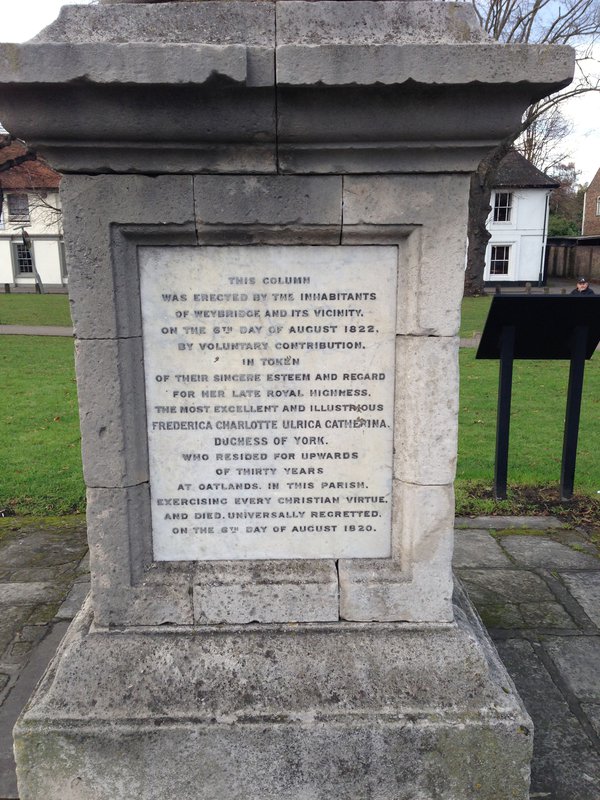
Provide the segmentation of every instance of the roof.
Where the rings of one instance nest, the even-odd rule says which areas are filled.
[[[41,158],[37,157],[22,163],[5,171],[0,171],[0,188],[7,190],[19,190],[23,191],[38,190],[57,190],[59,186],[61,175],[55,171]],[[11,141],[5,136],[0,136],[0,168],[5,163],[25,154],[27,150],[26,146],[20,141]],[[9,142],[5,147],[1,146],[5,142]]]
[[[500,163],[493,186],[497,188],[541,188],[550,189],[559,187],[560,183],[546,175],[537,168],[516,150],[511,150]]]

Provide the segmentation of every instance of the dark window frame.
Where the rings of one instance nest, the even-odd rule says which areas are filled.
[[[496,222],[506,223],[511,221],[513,205],[513,192],[495,192],[493,214],[493,221]]]
[[[12,242],[13,263],[15,276],[28,276],[35,277],[35,262],[33,246],[29,247],[23,243],[19,242]]]
[[[490,277],[495,276],[507,276],[510,270],[512,245],[491,245],[490,258]],[[503,270],[498,269],[499,265],[506,265]],[[504,251],[501,253],[498,251]]]
[[[7,196],[7,220],[11,223],[30,223],[30,207],[28,195],[23,193],[9,193]]]

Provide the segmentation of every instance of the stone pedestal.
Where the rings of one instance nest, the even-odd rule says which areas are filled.
[[[0,119],[65,173],[61,189],[76,349],[92,577],[92,595],[14,730],[21,800],[284,798],[494,800],[527,799],[533,727],[509,679],[464,597],[453,600],[451,567],[458,388],[458,330],[462,292],[469,176],[481,157],[516,126],[526,105],[569,82],[574,61],[570,49],[499,45],[486,40],[468,6],[425,2],[213,2],[65,6],[58,20],[29,44],[0,46]],[[283,274],[320,290],[275,286]],[[257,349],[253,356],[232,355],[228,342]],[[282,518],[303,541],[282,541]],[[298,388],[288,404],[269,387]],[[267,472],[238,472],[238,464],[260,462]],[[270,324],[290,314],[310,327]],[[194,414],[179,399],[194,384]],[[338,320],[316,332],[318,312]],[[172,292],[164,291],[155,275],[171,276]],[[251,331],[237,311],[260,322]],[[366,290],[349,290],[350,277]]]

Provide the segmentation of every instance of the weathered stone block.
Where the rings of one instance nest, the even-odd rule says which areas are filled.
[[[368,226],[412,226],[419,230],[408,237],[399,271],[398,310],[398,333],[431,336],[455,336],[458,332],[460,320],[460,303],[463,292],[466,246],[465,233],[467,221],[468,176],[426,175],[346,177],[344,181],[344,211],[343,238],[368,230]]]
[[[338,43],[350,40],[356,44],[405,44],[423,40],[436,43],[461,42],[486,42],[488,37],[481,28],[473,8],[457,3],[433,3],[422,0],[355,0],[351,2],[340,2],[332,0],[316,3],[303,0],[280,0],[277,4],[277,40],[279,45],[294,43],[310,45],[317,42],[325,44]]]
[[[126,487],[148,481],[148,459],[144,402],[144,376],[142,343],[141,338],[107,340],[78,340],[75,347],[80,409],[80,422],[82,437],[82,453],[84,477],[88,487]]]
[[[88,536],[90,547],[91,590],[96,626],[136,624],[193,624],[193,617],[191,590],[187,590],[191,580],[184,571],[164,569],[158,574],[152,569],[149,488],[148,483],[124,489],[89,489],[87,495]]]
[[[49,800],[157,800],[174,792],[184,800],[220,797],[257,799],[337,796],[340,800],[433,797],[443,800],[523,800],[527,799],[532,727],[511,682],[481,629],[458,610],[456,625],[416,626],[297,625],[205,628],[192,635],[155,628],[106,632],[90,629],[90,614],[84,610],[74,623],[58,655],[14,730],[22,798],[43,796]]]
[[[397,479],[409,483],[427,485],[442,485],[452,483],[455,476],[458,426],[458,339],[454,337],[398,336],[396,340],[396,372],[400,379],[396,381],[395,441],[394,474]],[[440,381],[441,374],[445,380]]]
[[[65,228],[65,244],[69,269],[69,289],[75,335],[80,339],[142,336],[139,302],[139,279],[134,248],[115,231],[115,226],[146,225],[170,231],[172,243],[189,244],[196,242],[192,182],[192,178],[169,176],[151,178],[144,176],[129,175],[125,176],[65,176],[60,186]]]
[[[392,559],[339,560],[338,565],[340,588],[340,619],[365,621],[450,622],[453,618],[451,601],[452,593],[451,559],[453,536],[454,498],[452,486],[420,486],[395,481],[392,499],[393,506],[392,529]]]
[[[337,571],[334,561],[297,562],[286,561],[280,562],[262,563],[259,568],[234,562],[228,562],[224,569],[217,561],[207,565],[199,565],[194,580],[194,617],[197,624],[243,623],[260,622],[264,623],[297,621],[308,622],[337,622],[339,618],[339,605]]]
[[[194,191],[200,243],[222,242],[259,243],[271,241],[295,243],[306,241],[311,243],[338,244],[340,235],[342,206],[342,179],[338,176],[199,176],[194,179]]]

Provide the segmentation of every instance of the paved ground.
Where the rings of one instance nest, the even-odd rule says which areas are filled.
[[[73,329],[70,327],[48,326],[4,325],[0,325],[0,335],[23,335],[62,336],[73,337]]]
[[[583,532],[564,529],[558,521],[546,518],[540,522],[526,518],[481,518],[477,520],[457,520],[455,569],[480,613],[536,724],[531,798],[554,800],[600,800],[600,596],[600,559]],[[45,668],[88,589],[84,522],[81,517],[50,522],[42,527],[22,524],[17,520],[0,520],[0,800],[17,798],[10,732],[19,712]]]

